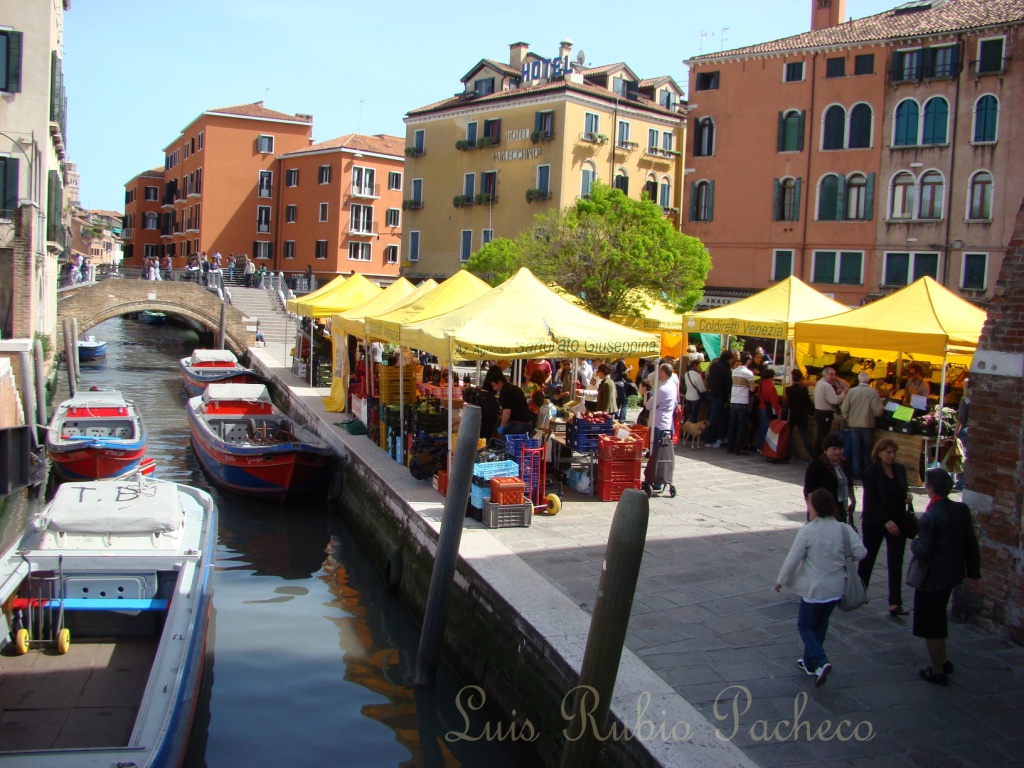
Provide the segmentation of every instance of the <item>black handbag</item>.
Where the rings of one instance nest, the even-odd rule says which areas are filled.
[[[914,511],[913,502],[907,502],[903,522],[899,525],[900,531],[907,539],[913,539],[917,537],[918,533],[918,519]]]
[[[916,589],[920,589],[926,581],[928,574],[928,561],[919,558],[915,555],[912,559],[908,567],[906,578],[906,583],[910,586]]]

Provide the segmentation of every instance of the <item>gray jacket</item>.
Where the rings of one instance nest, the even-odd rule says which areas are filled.
[[[833,518],[817,518],[800,528],[780,571],[777,582],[795,592],[808,601],[820,602],[842,598],[846,584],[845,553],[845,542],[849,543],[852,556],[861,561],[868,552],[852,527]]]

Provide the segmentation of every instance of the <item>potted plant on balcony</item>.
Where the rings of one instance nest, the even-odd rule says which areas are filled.
[[[601,133],[589,132],[584,135],[584,139],[589,142],[601,145],[605,144],[608,140],[607,135]]]
[[[469,195],[455,195],[453,199],[453,205],[457,208],[465,207],[474,203],[473,197]]]
[[[535,201],[540,201],[548,199],[549,195],[547,191],[542,189],[535,188],[526,190],[526,200],[529,204]]]
[[[424,151],[414,146],[410,146],[405,148],[405,156],[411,158],[420,156],[424,154]]]
[[[553,137],[553,132],[544,130],[534,130],[531,134],[531,139],[532,143],[536,144],[542,141],[550,141]]]
[[[403,210],[414,210],[422,208],[423,204],[422,201],[413,199],[407,199],[403,201],[402,206]]]
[[[474,148],[475,145],[466,139],[460,139],[455,142],[455,148],[460,151],[464,151],[469,149]]]
[[[474,200],[475,204],[482,205],[496,202],[496,196],[491,193],[481,193],[477,194]]]
[[[493,145],[497,143],[497,139],[493,137],[489,136],[481,136],[477,141],[477,147],[482,149]]]

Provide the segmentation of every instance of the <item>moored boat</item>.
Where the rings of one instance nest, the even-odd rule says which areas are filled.
[[[78,352],[79,360],[90,360],[99,358],[105,356],[106,352],[107,342],[99,340],[93,335],[89,335],[78,341]]]
[[[216,507],[209,494],[185,485],[136,476],[132,478],[64,484],[54,499],[30,524],[26,533],[0,559],[0,646],[6,646],[0,685],[0,721],[6,724],[0,746],[0,765],[4,768],[93,768],[123,766],[155,768],[182,764],[202,673],[211,601],[211,574],[216,541]]]
[[[166,313],[160,311],[144,310],[139,313],[138,318],[142,323],[152,325],[160,325],[166,323],[168,317]]]
[[[273,406],[266,386],[261,384],[215,384],[208,385],[202,395],[189,400],[187,407],[192,443],[201,464],[216,484],[238,493],[283,501],[290,497],[307,493],[322,486],[327,480],[327,470],[332,454],[330,447],[310,430],[298,424]]]
[[[47,431],[46,448],[56,474],[61,480],[89,480],[121,477],[140,469],[145,472],[153,472],[153,461],[144,459],[147,437],[143,420],[134,403],[125,399],[120,392],[113,390],[82,391],[59,405]]]
[[[266,380],[258,374],[240,364],[234,354],[228,350],[195,349],[190,357],[182,358],[179,364],[184,386],[190,396],[200,396],[210,383],[266,384]]]

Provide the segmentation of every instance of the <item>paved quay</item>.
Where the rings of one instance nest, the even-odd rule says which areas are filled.
[[[651,710],[665,709],[668,726],[682,718],[694,726],[694,740],[688,745],[664,744],[654,751],[663,765],[1004,766],[1024,763],[1024,648],[1004,642],[985,629],[951,620],[949,646],[957,671],[947,689],[928,684],[917,676],[927,662],[923,641],[912,636],[910,617],[895,620],[887,614],[884,552],[879,555],[866,606],[852,613],[834,612],[825,646],[834,669],[822,689],[794,665],[802,649],[796,629],[797,596],[772,591],[777,572],[805,515],[801,489],[804,464],[770,464],[760,457],[733,457],[721,449],[676,448],[676,498],[653,497],[646,547],[613,705],[629,712],[631,696],[650,690],[655,698]],[[499,560],[523,581],[517,594],[524,617],[550,629],[552,643],[566,655],[581,658],[615,504],[566,490],[562,511],[554,517],[535,516],[531,527],[492,530],[468,528],[459,554],[474,567]],[[250,351],[261,357],[307,412],[337,433],[343,414],[325,413],[319,396],[328,392],[305,387],[264,349]],[[385,472],[396,493],[427,500],[434,491],[405,473]],[[345,436],[345,444],[373,463],[391,461],[366,438]],[[912,608],[912,590],[904,586],[904,602]],[[715,740],[742,750],[716,750]],[[923,492],[918,488],[917,510],[924,509]]]

